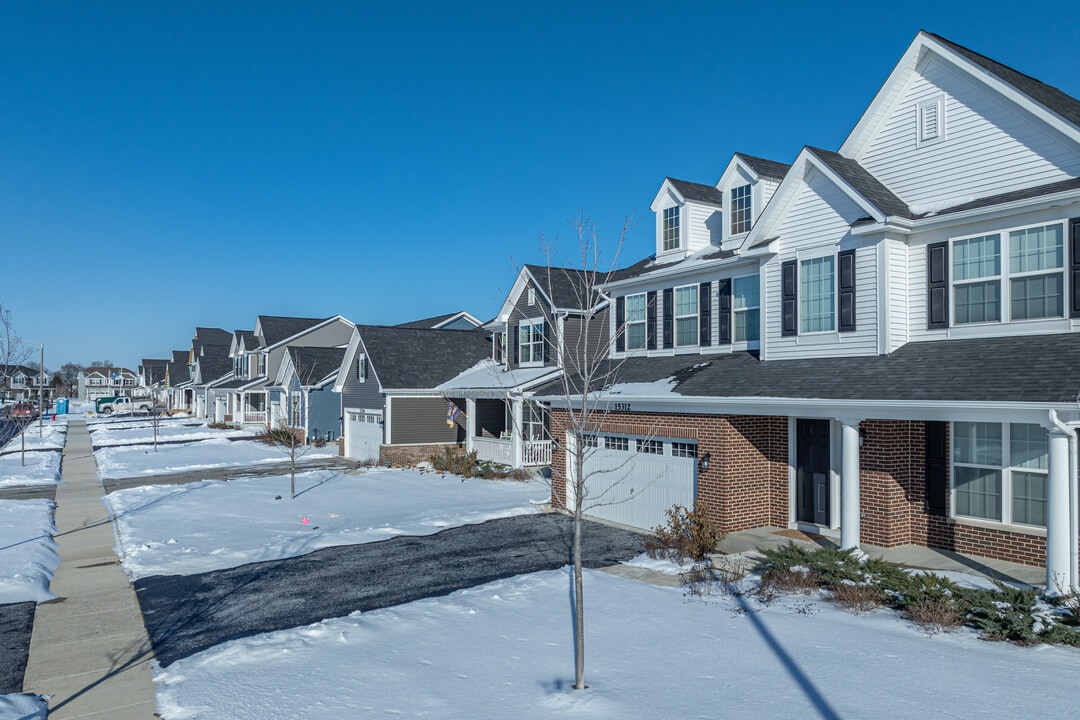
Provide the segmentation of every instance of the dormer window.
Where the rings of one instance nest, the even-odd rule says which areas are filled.
[[[751,207],[751,186],[749,184],[734,188],[730,192],[730,205],[729,214],[731,225],[731,235],[737,235],[749,232],[752,220]]]
[[[680,245],[680,208],[678,206],[664,209],[663,214],[662,241],[662,248],[665,252],[678,249]]]

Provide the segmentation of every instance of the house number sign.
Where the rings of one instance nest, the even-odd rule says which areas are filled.
[[[631,410],[631,403],[614,403],[614,410],[617,412],[627,412]]]

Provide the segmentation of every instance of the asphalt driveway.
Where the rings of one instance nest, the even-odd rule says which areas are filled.
[[[36,606],[35,602],[16,603],[0,605],[0,694],[22,693],[23,678],[27,662],[31,634]]]
[[[153,649],[162,667],[225,641],[271,631],[301,626],[358,611],[368,611],[450,593],[516,575],[560,568],[571,562],[572,518],[557,513],[513,517],[449,529],[429,536],[400,536],[382,542],[326,548],[304,556],[188,576],[152,576],[134,581]],[[583,540],[583,558],[586,568],[605,567],[633,557],[643,552],[642,535],[587,520]]]

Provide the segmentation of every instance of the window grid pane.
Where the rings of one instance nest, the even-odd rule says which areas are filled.
[[[735,312],[735,341],[740,342],[742,341],[751,342],[760,340],[759,333],[760,321],[758,309],[738,311]]]
[[[679,248],[679,207],[672,207],[664,210],[663,219],[663,250],[667,251]]]
[[[953,426],[954,462],[959,463],[1002,467],[1002,426],[996,423],[974,422],[956,422]]]
[[[630,350],[637,349],[644,349],[646,344],[646,294],[627,296],[625,308],[625,322],[626,348]]]
[[[731,233],[734,235],[749,232],[751,224],[751,205],[750,184],[732,189],[731,194]]]
[[[965,239],[954,242],[954,258],[953,263],[954,279],[959,281],[996,276],[1000,275],[1000,236],[996,234],[985,236]]]
[[[956,302],[955,317],[958,324],[996,321],[1000,319],[1000,304],[999,299],[1000,285],[997,280],[975,283],[956,286]]]
[[[800,332],[807,333],[829,331],[834,330],[835,301],[834,260],[832,256],[802,261],[800,271]]]
[[[1061,225],[1044,226],[1009,232],[1009,273],[1018,273],[1063,268],[1063,234]]]
[[[1038,425],[1032,424],[1014,424],[1010,424],[1010,437],[1009,441],[1010,457],[1010,466],[1020,468],[1044,470],[1048,470],[1048,435],[1045,429]]]
[[[698,286],[689,286],[675,289],[674,308],[676,337],[675,342],[676,346],[688,346],[698,344]]]
[[[1030,276],[1010,279],[1010,295],[1011,299],[1010,316],[1012,320],[1052,317],[1061,317],[1063,313],[1063,276],[1059,273],[1051,275]]]
[[[1001,471],[982,468],[964,467],[957,466],[954,471],[955,479],[956,514],[984,519],[1001,520]]]
[[[1046,523],[1047,495],[1046,490],[1047,474],[1015,471],[1012,474],[1012,522],[1045,527]]]

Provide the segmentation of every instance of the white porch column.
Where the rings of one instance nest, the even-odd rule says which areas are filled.
[[[466,398],[466,407],[465,411],[466,417],[466,453],[473,452],[474,439],[476,432],[476,420],[475,416],[476,408],[476,400],[472,398]]]
[[[1046,564],[1046,589],[1049,595],[1058,595],[1069,592],[1072,573],[1071,564],[1071,543],[1077,543],[1077,537],[1070,538],[1069,463],[1069,433],[1055,427],[1048,431],[1049,449],[1047,491]]]
[[[853,549],[858,550],[860,546],[861,527],[859,460],[859,420],[841,419],[841,549]]]
[[[513,468],[519,468],[523,467],[524,448],[523,443],[523,433],[524,405],[522,397],[517,397],[512,400],[512,446],[511,463]]]

